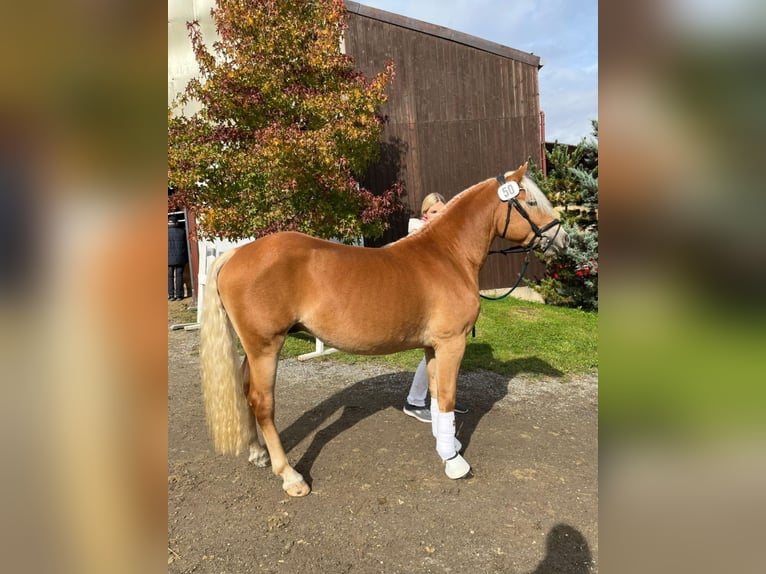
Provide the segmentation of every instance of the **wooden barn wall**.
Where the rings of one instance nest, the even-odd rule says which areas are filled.
[[[394,60],[396,75],[388,90],[389,100],[381,112],[387,117],[379,163],[370,170],[364,183],[373,191],[385,190],[398,180],[403,182],[405,190],[404,201],[409,211],[392,218],[390,229],[382,239],[367,245],[383,245],[407,235],[407,218],[417,216],[423,196],[437,191],[448,199],[476,183],[517,167],[529,158],[539,162],[540,143],[537,66],[498,55],[444,38],[351,12],[345,40],[346,52],[354,58],[355,67],[370,77],[384,69],[387,61]],[[522,264],[523,256],[494,255],[489,257],[480,274],[480,287],[485,290],[513,285]],[[545,266],[534,260],[527,271],[527,277],[540,277]],[[492,249],[510,246],[508,242],[497,239]]]

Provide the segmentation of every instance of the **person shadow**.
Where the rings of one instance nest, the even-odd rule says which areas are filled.
[[[546,556],[530,574],[590,574],[592,563],[592,556],[586,539],[578,530],[566,524],[557,524],[549,532],[546,539]]]
[[[280,433],[284,449],[287,454],[308,436],[316,431],[309,445],[298,461],[292,466],[301,473],[308,484],[312,484],[311,469],[323,448],[336,437],[370,416],[389,408],[401,410],[406,398],[414,372],[396,372],[362,380],[337,392],[302,414]],[[495,369],[507,373],[502,375],[491,371],[481,371],[461,372],[458,377],[457,398],[469,408],[468,413],[456,415],[456,435],[463,445],[463,453],[469,448],[472,436],[482,418],[492,409],[495,404],[507,395],[509,379],[520,373],[540,374],[559,377],[563,374],[546,362],[534,357],[526,357],[500,363],[493,359]],[[492,357],[490,345],[473,343],[466,352],[478,352]],[[342,412],[333,422],[317,431],[326,421],[335,416],[338,411]]]

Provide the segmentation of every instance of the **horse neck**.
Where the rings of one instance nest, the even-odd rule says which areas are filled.
[[[495,225],[493,216],[497,203],[494,199],[496,195],[493,187],[488,180],[467,189],[455,198],[433,223],[428,225],[427,230],[433,237],[437,245],[449,251],[456,260],[463,262],[476,277],[488,254],[489,248],[496,235]]]

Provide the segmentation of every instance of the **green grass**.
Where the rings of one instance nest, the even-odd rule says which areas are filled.
[[[469,336],[461,369],[467,371],[483,369],[506,375],[513,375],[522,372],[565,377],[591,372],[598,367],[597,341],[598,313],[520,301],[508,298],[501,301],[482,301],[481,312],[476,325],[476,337]],[[360,356],[340,352],[314,360],[328,360],[351,364],[380,364],[403,370],[414,370],[422,357],[422,349],[382,356]],[[303,333],[289,336],[282,352],[283,359],[314,351],[314,338]]]

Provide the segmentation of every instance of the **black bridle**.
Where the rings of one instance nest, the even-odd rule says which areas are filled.
[[[514,284],[507,292],[500,296],[495,297],[480,295],[481,298],[488,300],[500,300],[509,296],[518,286],[521,282],[524,276],[530,260],[530,253],[540,246],[543,253],[552,245],[561,228],[561,220],[555,219],[541,228],[534,223],[527,212],[515,197],[512,197],[506,201],[508,205],[507,209],[505,225],[501,236],[507,240],[505,236],[509,225],[512,207],[515,207],[519,213],[529,224],[535,235],[526,245],[517,245],[507,248],[499,250],[490,250],[488,254],[498,254],[525,253],[525,259],[518,276]],[[542,234],[553,227],[558,226],[556,232],[552,238],[548,239]],[[503,174],[495,177],[501,186],[506,183]],[[544,239],[547,243],[543,247]],[[519,190],[525,190],[521,186]],[[475,326],[473,333],[475,337]]]
[[[561,229],[561,223],[559,219],[554,219],[543,227],[541,228],[534,223],[527,212],[515,196],[506,201],[507,205],[506,222],[501,237],[507,240],[506,235],[510,220],[512,207],[515,207],[519,213],[529,224],[535,236],[525,245],[519,245],[504,249],[491,251],[488,253],[493,254],[499,253],[504,254],[520,252],[528,253],[533,250],[539,248],[544,253],[552,244]],[[558,226],[552,238],[547,238],[543,235],[548,229]],[[496,178],[500,185],[505,184],[505,179],[503,175],[498,175]],[[525,190],[522,186],[520,189]]]

